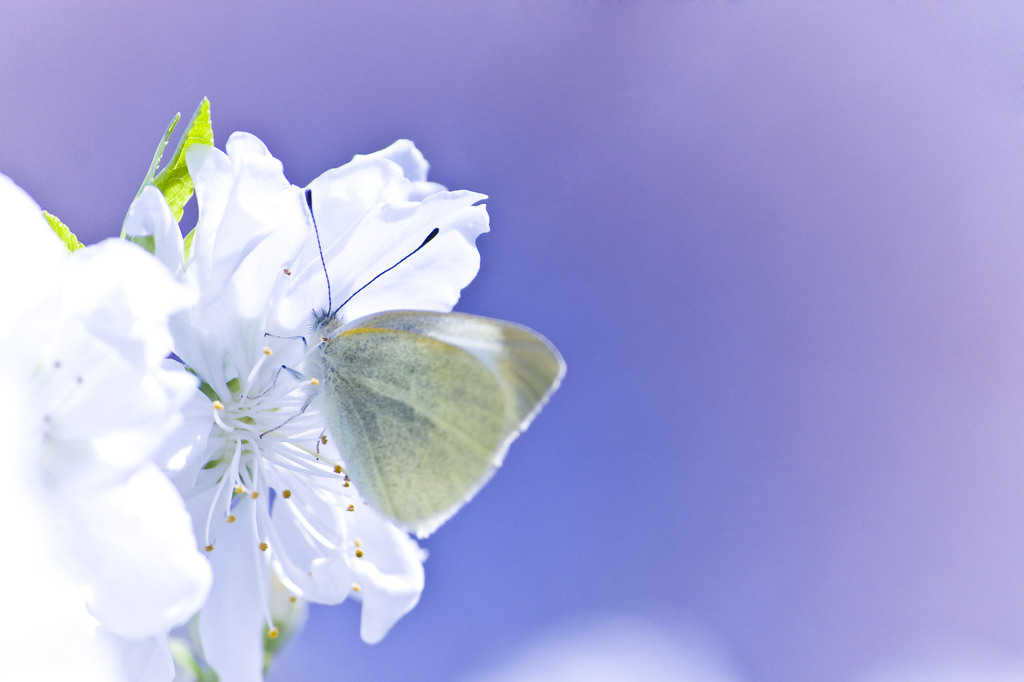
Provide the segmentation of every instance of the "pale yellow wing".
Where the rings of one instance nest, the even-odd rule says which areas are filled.
[[[527,328],[497,320],[464,314],[415,311],[394,311],[367,316],[349,324],[325,345],[323,362],[330,431],[343,455],[347,472],[360,492],[377,510],[422,538],[430,534],[476,493],[500,465],[511,441],[525,428],[559,383],[566,367],[556,349],[542,337]]]

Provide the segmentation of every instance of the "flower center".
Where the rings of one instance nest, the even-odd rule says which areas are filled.
[[[272,519],[275,505],[293,504],[323,476],[337,480],[345,471],[323,446],[328,442],[321,417],[316,410],[306,411],[319,392],[319,381],[283,365],[274,371],[266,362],[273,352],[266,347],[261,357],[244,382],[233,379],[228,385],[232,395],[212,402],[215,429],[210,441],[219,441],[212,451],[217,453],[203,468],[216,470],[217,480],[205,523],[205,549],[212,552],[215,545],[214,520],[218,516],[233,525],[245,513],[253,534],[248,543],[252,548],[264,583],[269,580],[269,556],[280,543]],[[267,610],[268,633],[275,631]]]

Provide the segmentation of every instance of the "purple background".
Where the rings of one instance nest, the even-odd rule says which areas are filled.
[[[282,657],[271,679],[484,679],[530,645],[595,618],[627,616],[670,634],[692,627],[704,632],[744,680],[862,680],[893,666],[958,657],[1017,661],[1024,653],[1024,11],[1019,3],[752,3],[416,2],[179,4],[175,11],[114,3],[39,2],[0,5],[0,168],[90,242],[115,234],[169,116],[210,96],[218,145],[236,128],[260,135],[299,186],[351,157],[408,136],[423,150],[439,183],[488,193],[493,232],[479,241],[484,266],[459,309],[527,323],[556,342],[570,365],[564,386],[477,499],[428,541],[427,586],[420,604],[376,647],[358,641],[358,607],[313,608],[308,628]]]

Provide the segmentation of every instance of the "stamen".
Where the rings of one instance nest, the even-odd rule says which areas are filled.
[[[269,347],[264,347],[263,350],[264,355],[269,356],[273,354],[272,351]]]
[[[284,499],[289,499],[291,496],[291,491],[288,489],[286,489],[282,491],[282,495]]]
[[[279,630],[275,627],[274,628],[270,628],[267,633],[268,638],[272,639],[276,639],[277,638],[279,634]]]
[[[223,479],[223,483],[228,481],[228,474],[233,474],[230,480],[237,480],[239,476],[239,466],[242,453],[243,441],[240,439],[236,441],[236,447],[230,464]],[[225,505],[224,514],[229,517],[233,518],[231,511],[232,505],[234,501],[232,493],[225,496]]]
[[[269,609],[269,599],[265,598],[269,590],[269,578],[267,572],[269,568],[268,562],[262,559],[259,554],[254,554],[254,559],[257,567],[260,585],[264,597],[258,600],[263,610],[263,614],[268,630],[274,630],[275,628]],[[253,548],[262,551],[266,551],[266,543],[261,542],[259,546]],[[254,529],[256,527],[255,510],[253,514]],[[256,505],[251,505],[254,511]]]
[[[361,558],[365,555],[362,549],[357,549],[355,553],[355,554],[357,558]]]
[[[361,591],[361,586],[357,583],[353,583],[352,587],[353,591],[357,592]]]
[[[210,531],[214,510],[217,506],[216,502],[220,497],[228,480],[227,475],[223,475],[209,508],[205,526],[204,537],[208,546],[212,546],[210,539]],[[237,466],[237,461],[241,451],[241,442],[236,440],[236,447],[230,464],[227,471],[230,471]],[[230,495],[228,501],[228,508],[230,511]]]
[[[212,552],[214,548],[214,545],[210,544],[209,544],[205,546],[205,551],[208,552]]]
[[[259,476],[264,458],[263,453],[259,445],[259,440],[257,439],[252,441],[251,445],[253,449],[255,467],[252,471],[252,478],[250,487],[255,493],[259,488]]]
[[[248,394],[256,376],[257,376],[261,369],[264,362],[270,354],[265,351],[270,350],[264,347],[264,352],[262,356],[258,358],[248,376],[242,394]]]
[[[317,378],[313,377],[310,382],[312,386],[318,386],[320,382],[319,381]]]
[[[346,511],[353,512],[355,511],[355,507],[353,504],[349,504]]]
[[[213,418],[216,424],[223,430],[227,432],[234,432],[234,427],[227,424],[221,419],[220,412],[224,410],[224,404],[218,400],[216,400],[211,404],[214,408]]]

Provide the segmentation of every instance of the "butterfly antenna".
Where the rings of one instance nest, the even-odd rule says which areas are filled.
[[[327,284],[328,303],[327,310],[331,310],[331,291],[329,275],[326,266],[319,235],[318,230],[313,212],[312,199],[312,193],[311,189],[305,189],[305,197],[309,210],[310,216],[312,220],[320,257]]]
[[[424,247],[434,238],[439,234],[439,228],[435,227],[418,247],[405,256],[393,265],[378,274],[354,292],[340,305],[331,313],[332,317],[338,313],[343,306],[359,293],[383,275],[392,270]]]

